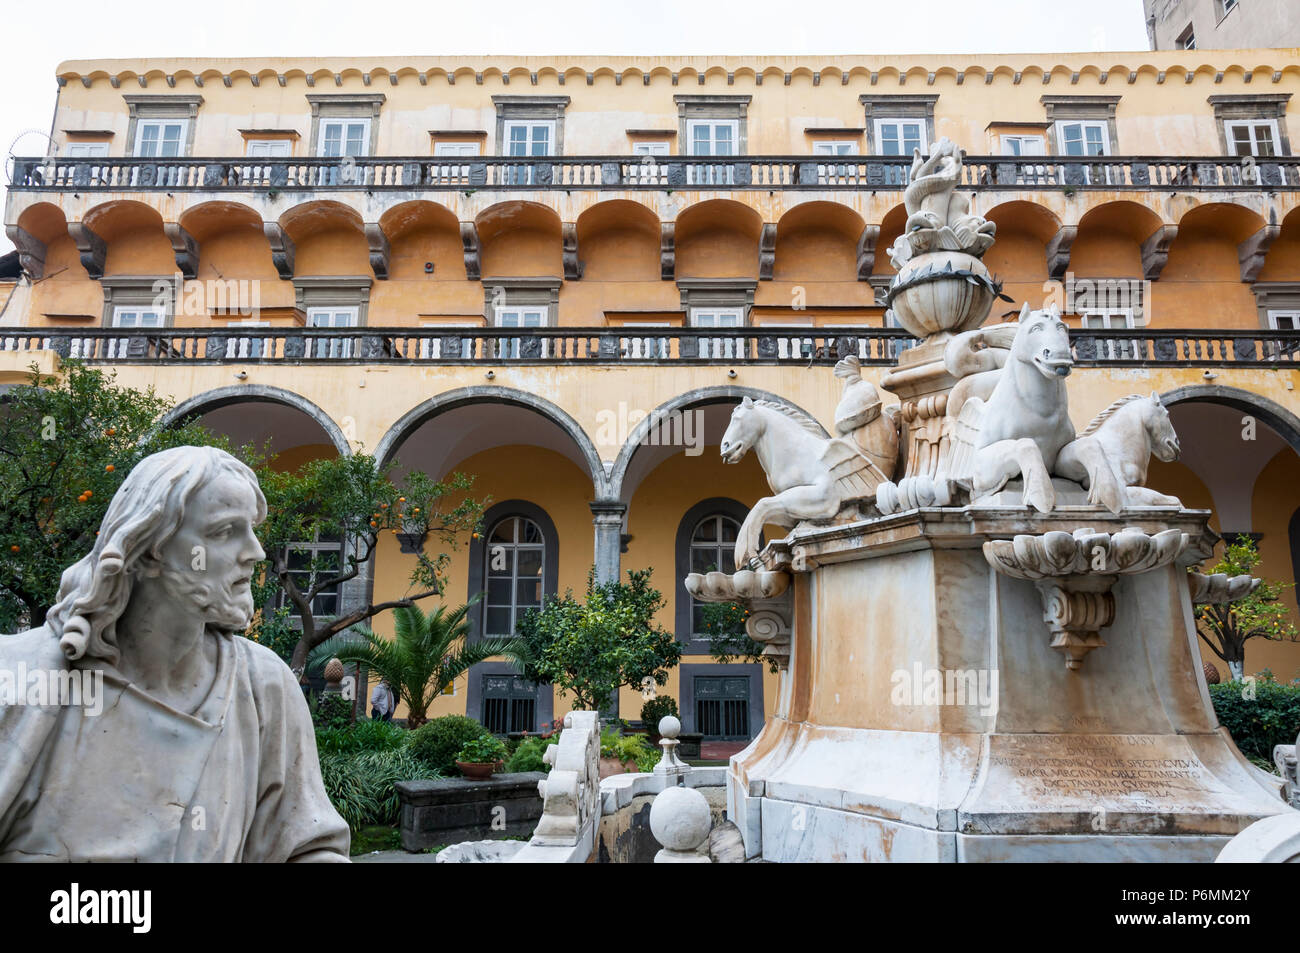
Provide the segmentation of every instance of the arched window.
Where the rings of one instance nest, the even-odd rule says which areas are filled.
[[[544,590],[545,550],[546,541],[539,524],[523,516],[509,516],[496,523],[488,534],[484,552],[484,578],[486,582],[485,636],[512,636],[520,614],[526,609],[541,607]]]
[[[690,543],[690,571],[701,573],[719,571],[731,574],[735,572],[734,551],[740,525],[739,521],[725,514],[711,514],[700,520],[692,532]],[[702,603],[691,599],[691,638],[704,638]]]

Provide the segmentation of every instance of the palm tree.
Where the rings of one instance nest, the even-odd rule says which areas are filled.
[[[389,640],[362,626],[352,630],[362,641],[342,635],[330,639],[313,650],[310,662],[315,665],[335,656],[345,663],[360,663],[377,673],[408,706],[407,727],[415,728],[427,721],[427,711],[433,700],[474,665],[498,655],[518,663],[524,649],[517,639],[491,638],[468,642],[469,625],[467,613],[476,600],[452,610],[443,605],[426,614],[418,604],[394,609],[395,637]]]

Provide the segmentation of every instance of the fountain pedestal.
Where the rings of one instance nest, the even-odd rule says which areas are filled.
[[[1216,720],[1200,671],[1186,566],[1207,557],[1214,542],[1205,511],[1145,508],[1113,517],[1085,504],[1081,491],[1058,480],[1061,499],[1052,514],[1032,514],[1020,504],[1018,487],[978,505],[921,509],[837,526],[800,528],[763,551],[764,569],[793,569],[793,630],[778,710],[751,745],[731,760],[728,776],[728,813],[744,834],[747,852],[769,861],[1210,861],[1233,835],[1260,818],[1288,811],[1269,777],[1245,761]],[[986,542],[1074,533],[1086,562],[1043,581],[1016,577],[985,552]],[[1057,638],[1074,590],[1084,613],[1102,623],[1092,648],[1074,669]],[[1072,537],[1050,539],[1048,562]],[[1111,624],[1094,607],[1109,604]]]

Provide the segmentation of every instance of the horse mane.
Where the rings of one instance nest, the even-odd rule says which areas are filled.
[[[825,436],[820,426],[791,405],[764,399],[753,400],[755,406],[769,409],[782,414],[798,424],[805,430],[815,436],[820,437]]]
[[[1096,416],[1079,435],[1080,437],[1092,435],[1110,418],[1125,406],[1134,401],[1143,399],[1143,395],[1131,394],[1115,401]]]

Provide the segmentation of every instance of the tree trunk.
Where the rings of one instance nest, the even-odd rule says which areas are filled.
[[[1229,668],[1232,680],[1241,681],[1244,676],[1244,660],[1239,659],[1235,660],[1228,660],[1227,664]]]

